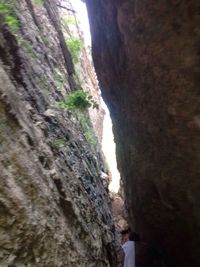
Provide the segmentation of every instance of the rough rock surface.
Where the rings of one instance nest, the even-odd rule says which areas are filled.
[[[0,14],[0,176],[0,267],[56,267],[73,266],[92,267],[116,266],[114,235],[114,226],[111,215],[108,195],[101,178],[101,171],[106,172],[100,153],[94,151],[86,141],[81,128],[78,122],[73,115],[63,111],[56,107],[56,101],[63,100],[63,95],[75,88],[73,65],[58,22],[59,15],[54,0],[37,1],[25,0],[16,1],[15,9],[10,11],[12,15],[17,17],[19,21],[19,28],[8,26],[5,22],[5,14]]]
[[[104,99],[109,106],[114,126],[115,140],[117,144],[117,154],[118,162],[125,189],[126,203],[133,228],[140,232],[146,241],[152,242],[165,251],[171,267],[200,266],[200,182],[199,178],[200,170],[200,142],[199,87],[200,55],[199,50],[200,34],[199,30],[200,20],[200,2],[196,0],[171,1],[121,0],[86,0],[90,20],[93,44],[93,57]]]
[[[89,108],[89,113],[91,121],[97,137],[100,143],[102,142],[103,128],[104,111],[101,105],[100,95],[100,91],[97,79],[92,60],[91,54],[91,50],[90,46],[87,42],[80,50],[78,62],[75,62],[75,68],[76,80],[78,80],[80,85],[83,89],[85,91],[92,96],[93,100],[98,104],[98,109]],[[79,24],[79,20],[74,10],[73,1],[67,0],[60,0],[58,5],[63,7],[59,8],[59,12],[61,19],[61,23],[63,32],[66,40],[75,37],[79,39],[83,45],[85,41],[84,39],[84,35],[81,28]],[[65,26],[65,21],[71,19],[72,22]]]
[[[118,230],[118,232],[122,232],[120,231],[125,230],[129,227],[128,225],[127,218],[127,214],[125,206],[124,199],[117,193],[110,193],[111,197],[112,209],[112,213],[115,225]]]

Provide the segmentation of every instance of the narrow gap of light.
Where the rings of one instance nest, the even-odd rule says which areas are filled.
[[[114,139],[112,129],[112,124],[108,108],[107,107],[103,100],[101,99],[103,109],[105,110],[105,113],[103,125],[103,132],[102,149],[104,154],[112,176],[112,180],[110,184],[109,185],[109,190],[117,193],[119,189],[120,185],[120,176],[119,172],[117,168],[116,158],[115,147]],[[91,38],[88,18],[86,6],[81,0],[72,0],[71,3],[73,7],[76,12],[76,15],[80,24],[81,30],[83,31],[85,44],[87,46],[91,46]]]
[[[109,111],[106,105],[102,99],[102,106],[105,111],[105,114],[103,124],[103,133],[102,148],[112,176],[112,180],[110,184],[109,185],[109,190],[116,193],[119,191],[120,183],[120,174],[117,168],[116,157],[116,150],[113,133],[112,128],[112,122],[111,120]]]

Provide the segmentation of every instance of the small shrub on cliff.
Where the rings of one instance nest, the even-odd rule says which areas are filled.
[[[74,36],[71,37],[71,38],[66,41],[66,43],[70,51],[72,58],[74,64],[77,64],[79,60],[80,52],[83,47],[83,45],[82,41],[78,38]]]
[[[0,0],[0,15],[2,15],[4,20],[4,24],[8,26],[9,27],[11,31],[15,33],[19,28],[19,21],[17,17],[15,16],[14,11],[15,5],[13,1],[10,1]]]
[[[59,138],[54,141],[54,145],[58,147],[61,147],[65,145],[65,140],[61,138]]]
[[[17,36],[16,38],[20,47],[26,52],[33,58],[36,58],[37,56],[31,44],[31,43],[22,36]]]
[[[74,16],[72,15],[66,15],[65,17],[64,15],[62,19],[64,26],[75,25],[76,25],[76,21]]]
[[[56,87],[56,89],[60,91],[64,89],[65,85],[65,84],[62,74],[59,69],[60,68],[54,68],[54,83]]]
[[[33,4],[35,4],[37,6],[43,6],[44,2],[44,0],[33,0]]]
[[[85,137],[87,141],[90,145],[95,145],[96,143],[96,139],[91,123],[90,119],[88,115],[88,114],[80,112],[77,112],[76,114],[81,126],[82,130],[83,130],[83,134]]]
[[[90,145],[95,145],[96,143],[95,137],[94,133],[88,130],[86,131],[84,131],[84,135],[87,141]]]
[[[62,101],[58,102],[59,107],[66,109],[74,113],[79,122],[81,127],[83,131],[83,134],[90,145],[95,145],[96,141],[95,135],[92,128],[90,119],[87,112],[88,108],[93,107],[91,108],[98,109],[98,104],[93,100],[92,96],[87,94],[87,93],[80,89],[72,92],[66,96],[64,101]]]
[[[59,107],[67,109],[70,111],[75,111],[77,110],[84,111],[91,107],[93,108],[97,108],[98,110],[98,104],[93,100],[92,96],[87,94],[87,93],[80,89],[72,92],[66,96],[65,95],[65,100],[58,103],[59,105]]]

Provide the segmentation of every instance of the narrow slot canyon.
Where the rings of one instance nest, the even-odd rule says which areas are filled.
[[[187,267],[200,267],[200,239],[200,105],[199,77],[200,73],[200,4],[198,0],[167,1],[139,0],[0,0],[0,267]],[[135,264],[126,265],[122,247],[123,234],[128,228],[136,233],[134,245]],[[90,27],[85,24],[87,11]],[[105,103],[110,111],[105,111]],[[116,162],[114,142],[116,146]]]

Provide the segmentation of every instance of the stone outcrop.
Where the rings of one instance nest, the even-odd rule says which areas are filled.
[[[199,73],[200,69],[199,60],[199,44],[200,6],[199,1],[174,1],[90,0],[86,0],[88,9],[91,28],[93,48],[93,57],[103,96],[109,107],[111,113],[117,150],[118,165],[122,176],[126,198],[126,203],[132,227],[138,231],[146,241],[152,242],[166,254],[171,267],[200,266],[199,254],[200,250],[200,196],[199,192],[200,188],[199,176],[200,172],[200,160],[199,156],[200,146],[199,132],[200,128],[199,106]]]
[[[6,1],[5,7],[0,7],[0,153],[0,267],[14,266],[19,267],[69,267],[73,266],[92,267],[116,266],[115,247],[115,232],[110,209],[110,201],[105,187],[101,178],[101,173],[106,171],[98,145],[94,148],[87,142],[80,124],[74,115],[58,108],[57,102],[63,100],[64,95],[77,87],[74,77],[74,67],[59,24],[59,14],[54,0],[22,0],[18,1]]]

